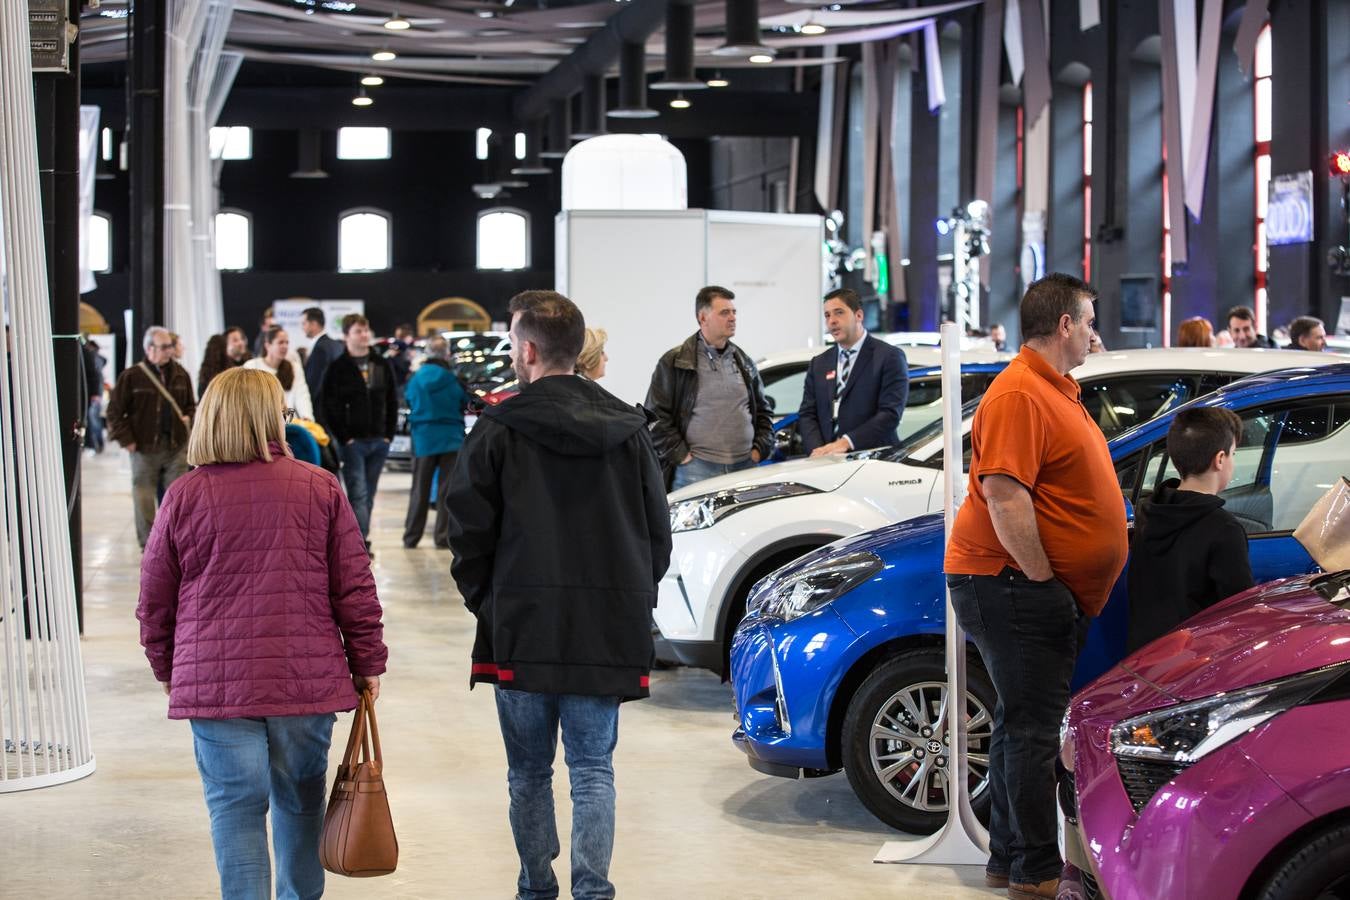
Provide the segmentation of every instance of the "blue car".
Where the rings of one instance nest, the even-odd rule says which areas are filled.
[[[733,740],[759,772],[790,777],[827,775],[844,769],[856,794],[878,818],[906,833],[931,833],[946,819],[945,627],[944,536],[942,515],[935,513],[834,542],[779,569],[756,584],[731,649],[731,669],[738,724]],[[1317,570],[1291,533],[1315,502],[1350,466],[1350,363],[1298,369],[1247,377],[1185,406],[1219,406],[1233,409],[1243,419],[1244,435],[1236,453],[1236,474],[1224,496],[1227,508],[1248,530],[1251,564],[1257,583]],[[1124,503],[1134,505],[1176,474],[1166,455],[1165,436],[1175,410],[1116,437],[1109,443]],[[972,645],[968,655],[969,788],[977,814],[988,816],[987,770],[995,692]],[[1074,677],[1077,687],[1123,658],[1128,609],[1122,574],[1102,615],[1094,623]]]

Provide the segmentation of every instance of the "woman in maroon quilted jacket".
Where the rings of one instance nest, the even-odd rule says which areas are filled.
[[[169,717],[190,720],[224,898],[270,898],[271,882],[266,826],[270,803],[278,898],[318,898],[325,882],[319,852],[329,746],[336,712],[355,709],[359,689],[377,692],[388,654],[382,639],[381,607],[356,519],[333,474],[292,458],[284,439],[284,400],[280,383],[268,372],[235,368],[217,376],[205,392],[188,445],[187,460],[197,468],[172,484],[156,519],[143,557],[138,615],[145,654],[169,698]]]

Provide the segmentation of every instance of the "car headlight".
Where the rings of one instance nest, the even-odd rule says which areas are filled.
[[[1350,663],[1329,667],[1159,710],[1120,722],[1111,729],[1111,750],[1116,757],[1189,765],[1282,712],[1312,700],[1331,682],[1350,675]]]
[[[752,505],[778,499],[820,492],[816,488],[792,482],[778,482],[768,484],[739,487],[702,495],[676,502],[671,505],[669,513],[671,532],[678,533],[708,528],[728,515]]]
[[[870,578],[883,568],[882,560],[873,553],[864,551],[826,560],[797,572],[780,582],[769,584],[761,583],[752,594],[752,611],[789,621],[819,608],[836,599]]]

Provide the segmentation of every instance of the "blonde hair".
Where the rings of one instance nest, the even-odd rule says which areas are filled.
[[[196,467],[223,463],[272,462],[274,457],[268,445],[270,441],[280,444],[284,455],[290,457],[292,453],[285,439],[283,412],[285,397],[279,381],[272,373],[258,369],[234,368],[217,375],[211,380],[197,410],[187,449],[187,463]]]
[[[578,374],[585,374],[595,370],[600,365],[608,335],[604,329],[586,327],[585,332],[583,346],[576,363],[575,370]]]

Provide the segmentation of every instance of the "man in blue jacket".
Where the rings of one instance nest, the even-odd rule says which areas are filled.
[[[424,532],[433,478],[437,481],[436,505],[437,513],[433,536],[437,548],[447,549],[450,519],[447,501],[451,473],[464,439],[464,412],[469,398],[450,365],[450,346],[443,337],[434,337],[427,344],[425,361],[405,386],[405,400],[409,408],[413,457],[413,481],[403,539],[404,547],[416,548]]]
[[[836,344],[812,360],[807,373],[797,427],[805,449],[812,457],[897,444],[898,426],[908,395],[907,361],[902,350],[869,335],[864,328],[862,304],[856,292],[842,288],[826,295],[824,305],[825,323]]]

